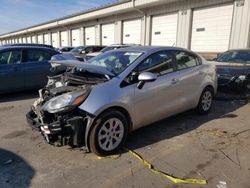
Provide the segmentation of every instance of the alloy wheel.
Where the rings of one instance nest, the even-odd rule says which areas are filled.
[[[202,102],[201,100],[202,104],[202,107],[204,111],[208,111],[210,109],[212,102],[212,95],[210,91],[206,91],[206,93],[205,91],[202,97]]]
[[[116,149],[118,147],[122,140],[124,135],[124,126],[122,122],[122,121],[117,118],[112,118],[103,123],[103,124],[98,133],[98,144],[102,150],[109,151]]]

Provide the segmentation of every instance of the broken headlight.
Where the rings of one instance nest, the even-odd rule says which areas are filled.
[[[84,102],[87,97],[89,93],[89,91],[80,91],[76,92],[66,93],[65,94],[55,97],[51,99],[43,105],[43,110],[47,111],[50,113],[55,113],[65,111],[73,108],[80,105],[80,104]]]

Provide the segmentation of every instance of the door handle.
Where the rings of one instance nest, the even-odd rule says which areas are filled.
[[[175,78],[173,78],[171,82],[173,84],[175,84],[179,83],[179,79]]]

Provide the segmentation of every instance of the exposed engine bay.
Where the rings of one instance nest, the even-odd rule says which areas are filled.
[[[31,111],[27,113],[26,117],[29,124],[35,129],[41,132],[41,133],[45,138],[48,143],[56,145],[56,146],[69,145],[73,147],[79,147],[84,146],[85,134],[85,129],[89,120],[93,117],[77,107],[81,105],[88,96],[91,91],[92,87],[96,85],[107,81],[108,79],[105,75],[89,72],[85,70],[78,68],[73,68],[70,72],[66,72],[60,75],[52,77],[49,77],[47,85],[43,89],[39,90],[39,97],[34,103],[31,108]]]

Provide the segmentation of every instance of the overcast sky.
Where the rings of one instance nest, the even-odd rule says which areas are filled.
[[[96,7],[113,2],[115,2],[118,0],[0,0],[0,34],[9,32],[37,24],[48,21],[85,10]]]

